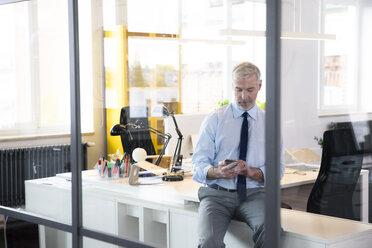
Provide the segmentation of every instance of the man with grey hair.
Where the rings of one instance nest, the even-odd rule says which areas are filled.
[[[205,185],[199,189],[198,196],[200,201],[198,227],[199,247],[225,247],[223,240],[229,224],[232,219],[243,221],[253,230],[254,247],[264,247],[264,200],[265,194],[264,190],[265,174],[265,115],[263,110],[256,105],[256,99],[262,85],[259,68],[250,62],[243,62],[233,67],[233,81],[234,101],[210,113],[204,120],[199,133],[199,137],[192,160],[192,164],[194,172],[193,179]],[[284,171],[284,164],[283,159],[280,163],[282,178]]]

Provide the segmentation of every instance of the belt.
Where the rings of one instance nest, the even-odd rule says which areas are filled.
[[[229,192],[237,192],[237,190],[235,189],[228,189],[220,186],[216,184],[210,184],[212,185],[207,185],[207,187],[212,188],[217,190],[221,190]]]

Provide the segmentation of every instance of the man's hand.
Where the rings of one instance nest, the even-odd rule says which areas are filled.
[[[221,161],[218,166],[219,167],[213,167],[209,170],[207,175],[207,179],[213,179],[224,178],[231,179],[240,174],[250,178],[257,181],[262,182],[264,179],[263,174],[261,170],[257,168],[249,167],[246,162],[242,160],[239,160],[226,165],[226,161]]]
[[[231,179],[240,174],[244,171],[245,166],[244,165],[244,161],[240,160],[227,164],[226,165],[226,161],[220,161],[218,167],[212,167],[208,172],[207,179],[213,179],[224,178]]]
[[[246,168],[245,173],[241,174],[246,176],[256,181],[263,182],[264,180],[264,176],[262,170],[258,168],[250,167],[247,164],[247,170]]]

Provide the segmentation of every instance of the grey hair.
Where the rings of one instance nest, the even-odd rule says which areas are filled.
[[[232,76],[234,81],[237,79],[245,78],[249,77],[256,74],[257,82],[259,84],[261,75],[260,71],[258,67],[252,63],[248,62],[243,62],[233,67]]]

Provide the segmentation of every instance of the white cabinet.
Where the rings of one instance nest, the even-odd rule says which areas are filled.
[[[131,239],[139,241],[140,239],[139,229],[140,217],[140,208],[137,206],[132,204],[118,203],[117,210],[118,208],[118,234],[128,238]]]
[[[170,209],[170,247],[185,248],[193,247],[197,247],[198,243],[197,234],[197,225],[198,221],[197,217],[198,213],[198,205],[182,208],[174,208]]]
[[[157,247],[182,248],[197,247],[198,239],[198,202],[194,201],[197,189],[185,180],[174,184],[166,183],[152,187],[135,187],[128,185],[128,181],[110,182],[95,182],[83,185],[83,227],[146,243]],[[372,241],[372,225],[354,221],[292,210],[281,209],[281,220],[284,231],[283,240],[285,248],[306,247],[347,247],[352,242],[359,244],[358,248],[369,247]],[[26,181],[26,210],[32,213],[45,216],[67,224],[71,223],[71,186],[69,181],[64,178],[53,177]],[[251,230],[244,222],[232,221],[229,226],[224,241],[227,247],[253,247]],[[47,247],[60,248],[71,247],[71,234],[49,228],[40,227],[41,247]],[[85,248],[117,248],[117,246],[84,237],[83,244]]]
[[[158,205],[154,205],[141,201],[134,201],[123,199],[119,199],[117,203],[118,215],[118,235],[135,240],[151,244],[157,247],[168,247],[169,241],[169,209]]]

